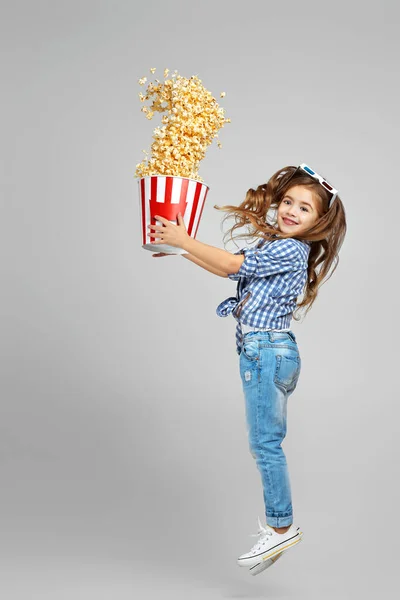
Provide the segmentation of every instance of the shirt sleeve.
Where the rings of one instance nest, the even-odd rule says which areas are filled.
[[[234,273],[232,274],[228,274],[228,278],[235,281],[238,281],[241,276],[239,273]],[[245,252],[249,250],[249,249],[244,248],[234,253],[234,255],[245,254]]]
[[[304,255],[299,244],[292,238],[277,240],[259,249],[251,248],[245,248],[234,254],[244,254],[245,259],[237,273],[232,274],[228,274],[228,278],[236,280],[240,277],[246,277],[255,276],[261,278],[280,273],[307,268],[308,262]]]

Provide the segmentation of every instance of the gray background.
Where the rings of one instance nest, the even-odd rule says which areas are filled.
[[[392,275],[398,272],[398,8],[394,2],[245,2],[234,8],[230,2],[70,2],[4,2],[1,16],[2,84],[2,334],[0,442],[1,510],[1,587],[3,597],[58,600],[152,598],[370,598],[395,596],[398,488],[397,323],[398,297]],[[265,523],[260,477],[248,449],[233,318],[220,319],[214,311],[219,302],[235,293],[235,283],[212,275],[179,256],[155,259],[141,247],[135,167],[150,144],[157,118],[149,122],[140,111],[138,78],[148,76],[150,67],[175,69],[186,78],[196,73],[215,96],[227,92],[222,104],[232,121],[219,132],[223,148],[210,147],[199,172],[211,188],[198,233],[198,240],[223,248],[222,215],[212,205],[239,204],[248,188],[265,182],[280,167],[305,161],[338,187],[346,209],[349,228],[335,275],[321,289],[315,305],[302,323],[292,321],[303,363],[299,385],[290,402],[285,448],[291,474],[296,525],[303,527],[304,541],[268,571],[254,578],[235,561],[254,544],[258,514]]]

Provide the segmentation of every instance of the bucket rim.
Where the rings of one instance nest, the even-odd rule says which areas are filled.
[[[138,181],[139,182],[145,179],[149,179],[154,177],[159,178],[165,178],[169,177],[170,178],[174,178],[184,180],[192,181],[196,183],[199,183],[209,188],[209,186],[207,183],[194,179],[186,177],[181,176],[165,175],[147,175],[149,176],[137,177]]]

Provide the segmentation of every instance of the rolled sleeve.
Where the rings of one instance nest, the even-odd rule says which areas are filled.
[[[239,273],[234,273],[232,274],[228,274],[228,278],[235,281],[238,281],[241,276]],[[234,255],[245,254],[245,252],[249,249],[244,248],[234,253]]]
[[[261,278],[280,273],[291,271],[295,271],[303,268],[307,268],[307,262],[298,242],[291,238],[277,240],[258,250],[253,248],[246,248],[235,254],[244,253],[245,259],[237,273],[228,275],[228,277],[235,280],[241,277],[249,277],[253,276]]]

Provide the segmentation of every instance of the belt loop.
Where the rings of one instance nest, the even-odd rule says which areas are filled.
[[[274,342],[274,336],[273,331],[268,331],[269,340],[270,342]]]

